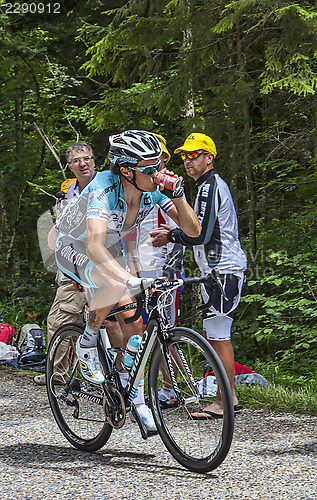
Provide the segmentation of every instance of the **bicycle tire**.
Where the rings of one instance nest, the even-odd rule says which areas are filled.
[[[173,369],[181,397],[181,402],[168,408],[162,408],[159,402],[158,392],[163,384],[163,366],[166,366],[164,361],[160,344],[156,345],[151,358],[148,380],[149,398],[152,411],[157,428],[163,442],[173,457],[187,469],[200,473],[205,473],[215,469],[221,464],[227,455],[232,441],[234,425],[234,411],[231,391],[227,375],[219,358],[214,350],[206,340],[198,333],[188,328],[177,327],[172,329],[172,336],[167,342],[170,354],[173,361]],[[207,396],[203,387],[204,365],[207,361],[214,372],[217,384],[220,389],[223,402],[224,415],[222,419],[209,418],[205,420],[194,420],[192,414],[196,412],[202,412],[203,408],[214,400],[215,396]],[[189,367],[195,382],[193,387],[187,374]],[[179,347],[185,358],[185,363],[175,351]],[[199,386],[199,398],[194,395]]]
[[[46,383],[48,398],[53,415],[62,433],[71,444],[79,450],[92,452],[101,448],[109,439],[113,428],[106,420],[102,404],[96,402],[103,398],[102,390],[97,384],[93,384],[85,380],[81,374],[74,347],[79,335],[83,333],[83,327],[75,324],[66,324],[56,331],[49,345],[46,363]],[[55,364],[56,359],[61,356],[63,352],[64,365],[68,366],[68,374],[62,377],[59,370],[60,364]],[[102,367],[106,370],[105,364],[101,358]]]

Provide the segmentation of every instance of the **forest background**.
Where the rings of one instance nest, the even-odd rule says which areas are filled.
[[[0,308],[4,310],[4,319],[18,329],[24,322],[38,322],[46,331],[46,317],[55,294],[54,274],[46,270],[43,264],[37,236],[37,219],[54,205],[54,196],[64,178],[56,159],[40,134],[45,135],[65,166],[65,150],[78,138],[94,146],[98,168],[105,169],[109,135],[127,128],[147,129],[166,136],[171,153],[191,131],[205,132],[214,139],[218,152],[214,167],[231,189],[237,211],[241,241],[248,258],[247,281],[234,324],[233,341],[237,361],[249,365],[270,379],[286,385],[303,386],[316,383],[317,323],[316,245],[317,101],[316,97],[317,13],[315,1],[236,0],[230,3],[211,0],[129,0],[71,0],[8,3],[0,0],[0,127],[1,149],[0,184],[0,279],[1,285]],[[201,318],[195,308],[199,300],[198,288],[183,293],[181,323],[201,330]],[[186,175],[179,157],[173,155],[169,166],[185,177],[187,199],[192,203],[196,193],[195,185]],[[189,249],[184,259],[188,274],[197,270]]]

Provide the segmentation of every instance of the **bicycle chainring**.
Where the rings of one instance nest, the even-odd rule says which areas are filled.
[[[126,419],[126,409],[123,397],[119,391],[114,387],[107,387],[109,392],[116,404],[115,407],[109,401],[105,395],[104,397],[103,406],[107,422],[114,428],[117,429],[121,428],[124,424]]]

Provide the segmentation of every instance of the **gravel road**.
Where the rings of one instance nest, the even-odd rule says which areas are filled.
[[[30,375],[5,368],[0,366],[0,422],[1,434],[0,457],[0,500],[41,500],[45,499],[82,500],[110,500],[151,499],[178,500],[182,499],[217,500],[225,499],[254,500],[262,499],[287,500],[317,500],[317,416],[278,413],[244,408],[236,418],[235,435],[231,449],[224,463],[212,473],[201,475],[185,470],[171,457],[157,435],[145,441],[140,437],[137,425],[128,421],[121,430],[114,431],[105,447],[95,453],[78,452],[63,437],[54,421],[48,404],[45,387],[35,386]]]

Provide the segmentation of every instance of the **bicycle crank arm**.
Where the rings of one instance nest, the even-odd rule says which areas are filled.
[[[116,408],[117,407],[117,403],[115,399],[111,393],[111,391],[109,391],[105,383],[102,383],[102,388],[104,392],[106,398],[112,407]]]
[[[140,429],[141,434],[142,438],[146,440],[148,437],[159,434],[158,433],[158,431],[148,431],[144,424],[142,422],[139,416],[134,403],[132,401],[131,408],[131,412],[137,423]]]
[[[134,403],[132,403],[131,406],[131,412],[133,416],[139,427],[141,434],[142,437],[145,441],[148,437],[148,433],[146,428],[143,424],[139,416]]]

